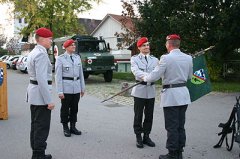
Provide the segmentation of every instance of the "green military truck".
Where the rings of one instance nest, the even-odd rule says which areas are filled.
[[[86,79],[88,78],[90,74],[94,74],[95,75],[100,74],[104,74],[103,75],[105,82],[111,82],[113,77],[113,70],[115,70],[114,60],[114,56],[110,54],[110,50],[108,45],[107,47],[105,40],[90,36],[86,36],[74,35],[76,36],[72,36],[57,38],[53,40],[54,52],[55,57],[56,57],[64,53],[65,51],[63,47],[63,43],[68,39],[72,39],[76,41],[75,43],[76,45],[76,53],[81,57],[83,69],[84,77]]]

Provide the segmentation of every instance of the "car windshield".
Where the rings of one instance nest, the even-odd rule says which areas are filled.
[[[106,51],[106,46],[104,41],[79,41],[78,44],[78,52],[102,52]]]

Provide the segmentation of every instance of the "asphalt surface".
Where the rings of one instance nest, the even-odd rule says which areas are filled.
[[[106,94],[101,97],[109,96],[109,91],[105,89],[106,86],[103,81],[99,79],[90,78],[87,82],[87,90],[86,94],[81,100],[79,104],[79,109],[77,127],[84,133],[80,136],[73,136],[69,138],[64,137],[62,131],[62,126],[60,123],[59,111],[60,107],[60,102],[54,90],[53,95],[56,106],[52,113],[51,127],[49,136],[47,141],[48,145],[46,152],[51,153],[54,159],[158,159],[158,155],[168,153],[165,148],[166,136],[166,132],[164,128],[164,121],[162,109],[157,102],[155,106],[153,128],[150,136],[157,146],[153,148],[145,146],[142,150],[135,147],[135,137],[132,126],[133,122],[133,116],[132,97],[123,98],[130,104],[112,102],[100,103],[103,99],[97,94]],[[186,127],[187,137],[187,143],[184,154],[184,159],[237,159],[240,149],[237,143],[235,143],[232,152],[227,152],[225,144],[219,150],[212,147],[218,142],[219,138],[216,134],[221,130],[217,127],[220,122],[226,122],[235,103],[235,96],[240,94],[240,93],[222,93],[212,92],[190,105],[187,111]],[[31,152],[29,136],[30,128],[30,110],[29,106],[25,101],[25,94],[28,83],[28,75],[17,71],[8,70],[8,96],[9,120],[0,120],[0,159],[31,159]],[[121,81],[113,81],[113,84],[117,89],[121,88]],[[111,90],[114,87],[109,86]]]

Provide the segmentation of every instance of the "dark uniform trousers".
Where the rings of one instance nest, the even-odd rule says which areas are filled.
[[[64,99],[61,100],[62,105],[61,108],[61,113],[60,115],[61,119],[61,123],[69,123],[67,122],[76,123],[77,121],[78,105],[80,98],[80,93],[76,93],[78,94],[64,94]]]
[[[47,140],[49,134],[51,117],[51,109],[50,111],[47,107],[47,105],[32,105],[30,106],[31,112],[31,127],[30,138],[30,142],[33,152],[34,155],[36,155],[40,156],[45,155],[45,150],[47,146],[46,140]]]
[[[155,98],[148,99],[142,98],[140,98],[134,97],[134,114],[135,112],[134,118],[134,122],[133,126],[135,134],[139,134],[142,133],[146,134],[150,134],[152,127],[153,120],[153,116],[154,106]],[[145,118],[143,123],[142,125],[143,116],[143,112],[144,110],[144,114]]]
[[[187,109],[187,105],[182,105],[184,106],[179,106],[165,107],[163,108],[164,112],[165,124],[165,128],[167,131],[167,140],[166,147],[169,151],[173,151],[182,150],[182,149],[185,145],[186,141],[186,137],[184,125],[185,125],[185,114]]]

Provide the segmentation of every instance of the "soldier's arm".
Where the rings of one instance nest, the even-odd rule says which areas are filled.
[[[83,96],[85,91],[85,82],[84,78],[82,65],[81,60],[81,59],[79,56],[80,62],[80,67],[79,72],[80,70],[79,74],[80,76],[80,80],[81,92],[81,96]]]
[[[137,63],[135,58],[133,56],[131,59],[131,70],[134,75],[137,79],[142,79],[145,75],[146,77],[147,73],[140,69]]]
[[[161,57],[159,63],[154,69],[154,70],[143,78],[144,81],[147,82],[153,82],[158,80],[162,77],[163,77],[164,74],[166,69],[166,60],[164,55],[162,56]]]
[[[63,94],[63,83],[62,79],[63,65],[60,57],[59,56],[56,60],[55,67],[55,80],[56,84],[57,92],[59,95]]]
[[[38,86],[40,93],[42,96],[45,104],[49,104],[52,103],[51,95],[48,83],[48,71],[49,60],[47,54],[39,53],[34,60],[35,66],[36,75],[36,79],[38,83]]]

